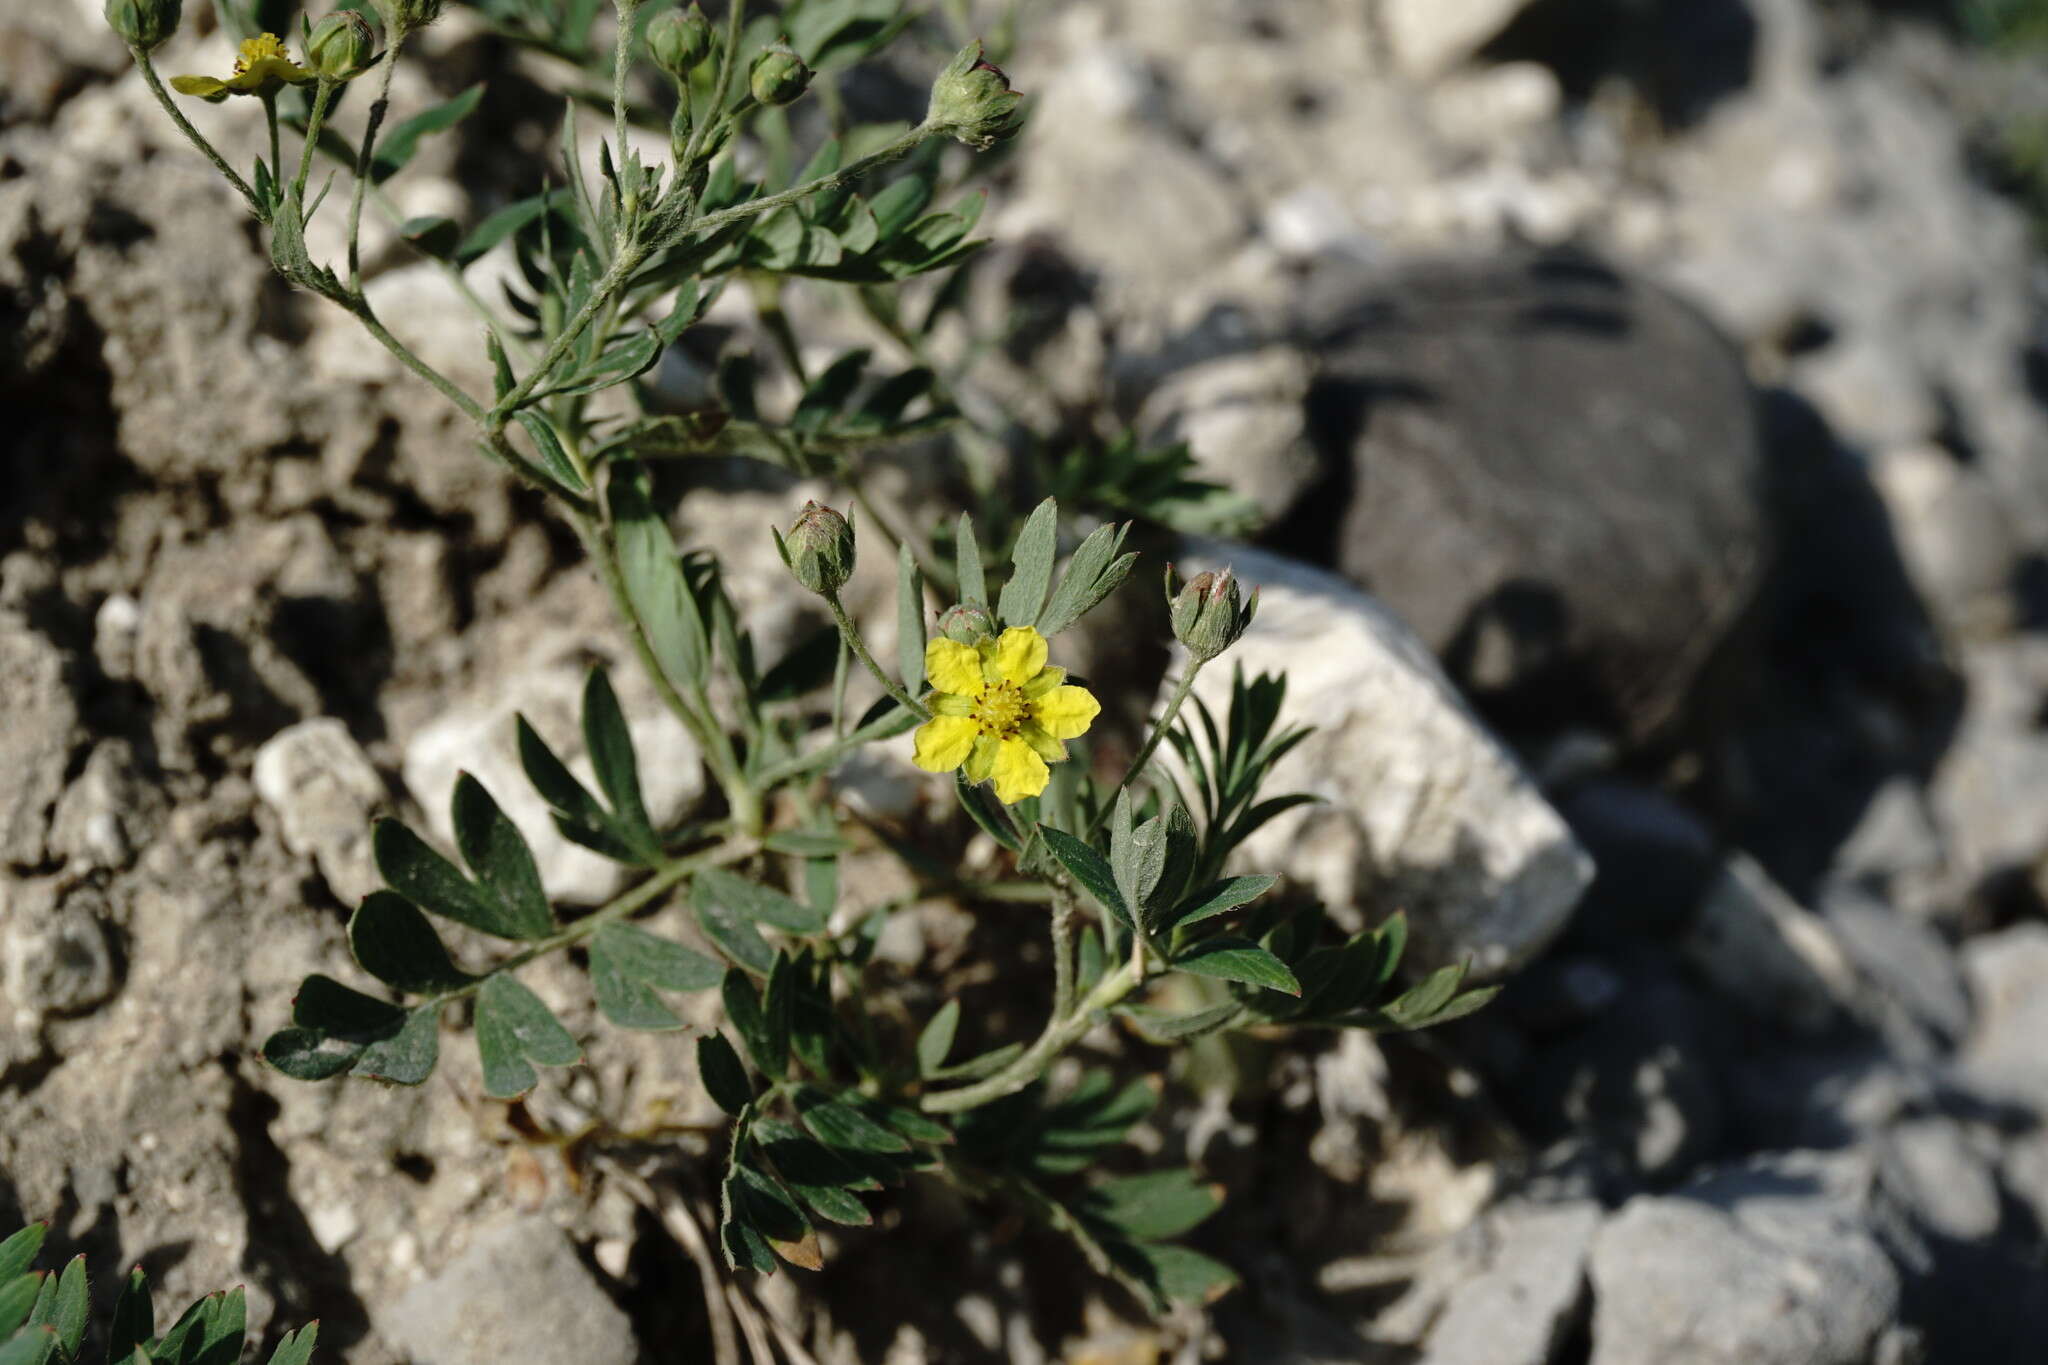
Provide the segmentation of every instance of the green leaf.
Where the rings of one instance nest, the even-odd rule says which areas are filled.
[[[146,1350],[138,1354],[155,1335],[153,1305],[146,1275],[139,1266],[131,1270],[119,1293],[109,1325],[108,1365],[149,1365]]]
[[[1022,853],[1022,847],[1008,819],[991,794],[977,784],[970,783],[963,772],[956,773],[956,793],[960,803],[975,824],[999,844],[1015,853]]]
[[[786,986],[777,991],[788,970],[788,955],[778,953],[769,973],[767,998],[757,991],[751,979],[739,968],[730,969],[725,975],[721,990],[728,1020],[739,1033],[756,1068],[772,1081],[780,1078],[787,1072],[789,1053],[789,1018]]]
[[[620,565],[635,616],[667,679],[680,690],[693,692],[707,682],[709,648],[702,611],[686,580],[671,534],[638,479],[614,477],[609,491]]]
[[[920,1074],[929,1077],[941,1069],[953,1046],[960,1016],[960,1004],[957,998],[946,1002],[921,1031],[916,1046]]]
[[[507,205],[489,215],[471,231],[454,253],[457,263],[466,267],[482,257],[501,242],[532,222],[567,195],[568,191],[557,189]]]
[[[1205,940],[1177,957],[1172,964],[1175,969],[1193,974],[1268,988],[1299,996],[1301,986],[1285,963],[1266,950],[1247,940],[1227,936]]]
[[[740,1165],[733,1169],[735,1193],[732,1199],[734,1216],[756,1231],[783,1260],[800,1269],[822,1270],[822,1258],[815,1231],[793,1197],[777,1181],[750,1166]]]
[[[612,944],[603,929],[590,940],[588,968],[598,1008],[610,1022],[624,1029],[646,1031],[666,1031],[682,1028],[682,1021],[662,1003],[649,986],[624,969]]]
[[[46,1324],[27,1329],[0,1346],[0,1365],[43,1365],[55,1357],[59,1344],[56,1330]]]
[[[955,551],[960,600],[963,604],[987,609],[988,604],[984,568],[980,549],[971,516],[963,511],[957,523]]]
[[[635,978],[663,990],[689,992],[711,989],[719,984],[723,976],[723,968],[712,960],[683,946],[626,923],[614,922],[601,927],[592,942],[602,942],[623,971]]]
[[[411,1011],[398,1031],[389,1037],[368,1044],[350,1069],[351,1075],[408,1086],[421,1085],[430,1077],[438,1061],[439,1003],[428,1003]]]
[[[268,1365],[310,1365],[317,1338],[318,1322],[310,1323],[294,1332],[287,1332],[270,1358]]]
[[[820,933],[825,927],[825,916],[816,909],[780,892],[721,868],[708,868],[698,875],[696,886],[749,920],[767,924],[790,933],[805,935]]]
[[[477,996],[475,1031],[483,1065],[485,1093],[493,1098],[510,1099],[526,1093],[538,1080],[531,1063],[549,1066],[568,1066],[581,1058],[581,1051],[574,1039],[533,992],[506,974],[487,977]]]
[[[660,855],[660,845],[644,803],[635,750],[629,727],[605,670],[593,667],[585,683],[582,714],[585,741],[597,781],[624,835],[652,861]]]
[[[904,687],[915,697],[922,689],[924,678],[924,657],[926,641],[926,626],[924,606],[924,581],[909,545],[905,543],[899,548],[897,601],[899,668]]]
[[[47,1223],[37,1222],[23,1227],[0,1243],[0,1283],[10,1282],[30,1269],[47,1233]]]
[[[1029,626],[1036,622],[1049,589],[1057,550],[1057,504],[1049,497],[1039,505],[1028,519],[1019,535],[1013,555],[1012,574],[1001,595],[998,614],[1005,626]]]
[[[1179,1169],[1108,1180],[1088,1192],[1081,1203],[1086,1214],[1113,1225],[1126,1236],[1143,1241],[1157,1241],[1180,1237],[1210,1217],[1222,1204],[1219,1187],[1199,1181],[1192,1170]]]
[[[530,850],[523,837],[481,783],[466,772],[458,774],[451,802],[451,819],[457,847],[477,879],[478,885],[498,904],[501,922],[511,931],[503,936],[529,941],[549,937],[557,926]]]
[[[772,834],[763,839],[763,847],[770,851],[810,859],[829,858],[849,848],[850,844],[839,835],[819,832],[790,830]]]
[[[478,930],[508,939],[520,939],[522,925],[501,906],[496,898],[466,878],[456,866],[425,843],[417,834],[396,819],[383,819],[373,827],[372,843],[376,864],[389,887],[420,908]]]
[[[848,1104],[812,1087],[804,1086],[795,1091],[795,1102],[804,1127],[826,1147],[871,1153],[909,1152],[911,1145],[904,1137]]]
[[[691,892],[691,902],[700,928],[716,947],[733,961],[764,977],[773,967],[774,952],[762,937],[750,919],[712,893],[700,877]]]
[[[473,112],[482,99],[484,87],[480,82],[453,98],[399,123],[381,137],[375,152],[371,172],[373,182],[381,185],[404,167],[416,153],[421,139],[429,134],[449,129]]]
[[[1173,915],[1172,922],[1175,927],[1186,927],[1229,912],[1251,902],[1271,889],[1278,881],[1277,876],[1253,875],[1231,878],[1205,888],[1191,897]]]
[[[0,1282],[0,1340],[4,1340],[24,1324],[38,1299],[46,1276],[41,1273],[24,1273]]]
[[[1161,1297],[1171,1302],[1199,1303],[1212,1302],[1240,1282],[1237,1274],[1226,1265],[1185,1247],[1170,1245],[1138,1245],[1134,1248],[1144,1265],[1139,1277],[1155,1288]]]
[[[358,963],[371,975],[402,992],[417,995],[433,995],[465,986],[474,979],[455,967],[432,925],[412,903],[389,890],[372,893],[351,917],[348,930],[351,949]]]
[[[453,219],[436,214],[408,218],[399,226],[399,236],[423,254],[437,260],[452,260],[462,240],[461,228]]]
[[[754,1100],[754,1088],[737,1053],[721,1034],[710,1034],[698,1038],[696,1048],[700,1077],[707,1091],[723,1111],[736,1117]]]
[[[192,1365],[237,1365],[243,1348],[246,1329],[246,1307],[244,1291],[239,1287],[226,1293],[210,1296],[207,1301],[211,1306],[201,1321],[198,1350]]]
[[[1072,835],[1047,825],[1039,825],[1039,831],[1055,857],[1107,911],[1127,927],[1133,926],[1131,912],[1118,890],[1114,875],[1109,865],[1096,850]]]
[[[553,427],[543,416],[530,410],[521,410],[515,413],[515,418],[534,443],[541,467],[559,486],[572,492],[581,493],[588,491],[588,485],[580,475]]]
[[[1228,1025],[1242,1013],[1243,1005],[1233,1001],[1189,1014],[1176,1015],[1141,1005],[1126,1005],[1117,1012],[1127,1019],[1147,1038],[1155,1043],[1170,1044],[1204,1036]]]
[[[1103,525],[1090,534],[1074,552],[1056,590],[1035,623],[1046,637],[1056,636],[1074,625],[1121,584],[1138,558],[1134,553],[1118,557],[1129,526]]]
[[[1113,841],[1111,865],[1116,887],[1126,906],[1142,914],[1166,869],[1168,846],[1166,823],[1162,817],[1155,817],[1135,827],[1120,851]],[[1120,805],[1127,796],[1127,792],[1119,795]]]
[[[982,1079],[1002,1069],[1024,1052],[1024,1043],[1013,1043],[956,1064],[939,1068],[926,1077],[932,1080],[962,1081]]]

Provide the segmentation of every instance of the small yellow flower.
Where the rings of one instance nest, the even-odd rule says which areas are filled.
[[[316,74],[293,62],[283,43],[274,34],[265,33],[242,43],[231,76],[225,80],[203,76],[181,76],[172,78],[170,85],[181,93],[219,104],[230,95],[274,95],[287,84],[300,85],[315,82]]]
[[[1008,805],[1043,792],[1050,779],[1048,764],[1067,758],[1063,741],[1084,735],[1101,709],[1097,699],[1083,687],[1065,684],[1066,670],[1047,666],[1048,646],[1044,637],[1029,627],[1015,627],[977,646],[943,638],[931,639],[926,650],[926,672],[934,691],[926,700],[934,714],[916,733],[914,761],[927,771],[946,772],[963,766],[970,781],[993,780],[997,799]]]

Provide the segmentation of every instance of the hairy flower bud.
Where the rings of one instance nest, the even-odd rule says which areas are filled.
[[[839,513],[814,501],[808,501],[786,538],[777,537],[777,545],[785,563],[803,586],[822,596],[834,596],[851,576],[855,562],[855,535],[852,525]]]
[[[182,0],[106,0],[104,11],[107,24],[125,41],[146,51],[153,50],[173,35],[181,23]]]
[[[803,94],[811,82],[813,74],[798,55],[788,47],[779,45],[766,49],[754,62],[750,75],[750,90],[755,100],[765,106],[779,106],[791,104]]]
[[[983,45],[977,40],[961,50],[933,84],[926,125],[977,149],[985,150],[1013,134],[1020,125],[1022,95],[1011,89],[1006,75],[997,67],[983,59]]]
[[[1172,567],[1167,568],[1166,588],[1173,634],[1202,663],[1214,659],[1235,644],[1254,619],[1259,601],[1256,588],[1247,601],[1230,569],[1201,573],[1176,590]]]
[[[376,35],[368,20],[358,12],[344,10],[329,14],[312,28],[305,44],[305,65],[323,79],[330,81],[347,81],[363,73],[370,66],[376,50]]]
[[[694,2],[687,10],[671,10],[659,16],[647,27],[646,38],[650,52],[658,66],[678,80],[685,79],[710,53],[713,41],[711,24]]]
[[[996,623],[992,615],[986,608],[963,604],[956,604],[940,614],[937,623],[938,631],[947,638],[962,644],[973,645],[996,635]]]
[[[372,0],[384,21],[387,32],[394,42],[415,30],[425,27],[440,16],[444,0]]]

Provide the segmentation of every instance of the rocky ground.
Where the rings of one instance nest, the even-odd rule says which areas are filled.
[[[1298,718],[1324,727],[1282,778],[1329,800],[1248,850],[1357,922],[1408,906],[1430,951],[1510,974],[1498,1005],[1440,1036],[1249,1043],[1201,1056],[1148,1138],[1222,1181],[1232,1201],[1201,1241],[1247,1281],[1215,1308],[1156,1327],[1090,1283],[1054,1241],[979,1221],[927,1189],[811,1281],[748,1288],[740,1320],[834,1361],[1425,1361],[1435,1365],[1846,1365],[2023,1360],[2048,1331],[2048,638],[2048,288],[2029,223],[1981,175],[1985,128],[2041,80],[1907,13],[1821,0],[1068,1],[1033,12],[1011,75],[1039,101],[1030,136],[992,195],[984,306],[1030,308],[1034,326],[983,379],[1018,411],[1187,437],[1207,470],[1263,509],[1262,548],[1189,544],[1268,586],[1247,661],[1293,675]],[[617,652],[571,542],[467,453],[458,424],[326,313],[276,283],[218,183],[169,135],[85,0],[0,4],[0,1217],[50,1217],[58,1249],[146,1267],[172,1298],[246,1282],[259,1327],[319,1317],[334,1361],[702,1360],[709,1325],[687,1225],[561,1137],[715,1119],[683,1047],[597,1031],[591,1062],[517,1111],[479,1102],[459,1053],[419,1092],[288,1083],[253,1057],[306,971],[349,972],[340,928],[368,883],[367,816],[443,809],[452,773],[518,709],[562,734],[583,667]],[[721,548],[751,620],[785,640],[804,624],[756,527],[794,505],[784,490],[692,498],[684,532]],[[429,151],[405,210],[468,213],[545,148],[544,130],[513,121]],[[371,253],[381,306],[438,363],[479,363],[438,279],[384,240]],[[933,981],[972,962],[984,925],[935,902],[906,915],[884,950]],[[675,813],[704,790],[687,743],[629,686],[625,700]],[[847,775],[848,799],[900,812],[926,796],[897,763]],[[543,849],[558,894],[601,897],[604,867]],[[438,37],[453,72],[482,60],[458,17]],[[400,102],[434,93],[414,68]]]

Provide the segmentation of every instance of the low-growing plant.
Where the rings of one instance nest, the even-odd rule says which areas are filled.
[[[1019,477],[1088,507],[1192,526],[1228,521],[1229,499],[1192,476],[1185,454],[1109,438],[1088,458],[1031,435],[967,423],[954,399],[966,372],[929,362],[935,330],[961,300],[983,196],[960,194],[976,163],[947,144],[989,153],[1018,128],[1022,99],[975,41],[942,66],[917,124],[858,124],[839,98],[801,129],[785,110],[914,26],[901,0],[795,0],[754,16],[737,0],[716,23],[699,11],[615,0],[609,54],[596,0],[485,0],[475,8],[499,34],[568,64],[560,174],[476,223],[410,219],[400,236],[458,281],[490,252],[510,252],[519,274],[499,309],[465,284],[494,383],[472,394],[389,331],[362,287],[361,215],[424,142],[476,108],[476,91],[390,124],[391,74],[438,3],[374,0],[377,25],[350,9],[301,27],[298,56],[229,0],[219,6],[241,56],[226,73],[159,80],[152,53],[179,21],[176,0],[108,0],[107,11],[165,110],[264,226],[276,270],[339,308],[468,418],[481,454],[539,493],[576,534],[660,700],[696,741],[719,797],[713,813],[669,828],[651,818],[632,736],[609,676],[590,672],[581,711],[594,788],[557,756],[563,737],[517,722],[524,771],[565,837],[633,870],[630,888],[594,910],[552,904],[526,839],[483,784],[464,774],[452,793],[453,857],[396,818],[375,826],[374,857],[386,884],[353,911],[347,939],[370,989],[312,975],[263,1055],[289,1077],[422,1084],[435,1069],[449,1016],[468,1019],[487,1095],[510,1101],[583,1047],[520,975],[546,954],[579,963],[601,1017],[622,1030],[679,1030],[674,994],[717,991],[725,1025],[693,1041],[703,1086],[728,1115],[718,1237],[731,1268],[819,1267],[821,1226],[869,1224],[885,1189],[922,1174],[1037,1215],[1151,1307],[1220,1293],[1233,1272],[1176,1241],[1217,1208],[1218,1193],[1184,1169],[1129,1174],[1128,1134],[1158,1101],[1156,1086],[1097,1065],[1052,1084],[1053,1064],[1107,1022],[1166,1049],[1227,1029],[1423,1027],[1483,1004],[1456,966],[1401,983],[1404,920],[1342,938],[1312,903],[1272,899],[1273,876],[1230,874],[1231,855],[1256,829],[1306,798],[1265,792],[1274,766],[1307,732],[1280,724],[1285,679],[1237,677],[1225,715],[1189,701],[1194,680],[1251,626],[1258,601],[1226,571],[1166,582],[1165,628],[1180,645],[1179,679],[1120,777],[1075,760],[1102,702],[1058,664],[1060,639],[1122,586],[1138,558],[1115,523],[1072,536],[1050,496],[1017,518],[984,460],[1005,443],[1028,454]],[[841,859],[879,836],[921,879],[966,901],[1043,906],[1051,976],[1043,1029],[962,1054],[983,1031],[955,998],[911,1024],[872,961],[890,905],[859,916],[841,909]],[[677,462],[715,456],[754,461],[843,488],[851,513],[809,503],[773,539],[797,591],[816,595],[833,626],[777,659],[763,659],[712,555],[673,539]],[[829,775],[868,745],[899,745],[926,771],[951,774],[959,805],[1007,865],[999,886],[959,872],[954,842],[870,829],[836,804]],[[645,378],[727,288],[746,287],[801,392],[792,406],[764,396],[750,352],[722,356],[714,398],[686,411],[661,411]],[[811,373],[780,301],[796,283],[841,292],[916,364],[892,370],[859,348]],[[949,435],[971,511],[944,519],[882,504],[869,489],[874,452]],[[262,110],[268,150],[244,174],[188,122],[173,94]],[[883,659],[841,598],[860,553],[894,561],[897,640]],[[307,228],[324,211],[345,223],[345,260],[313,260]],[[643,918],[679,902],[695,917],[696,947],[649,932]],[[855,668],[884,694],[863,716],[846,713]],[[338,117],[363,82],[373,91],[352,140]],[[665,129],[667,159],[644,160],[633,131]],[[647,66],[661,73],[662,100],[641,97]],[[897,286],[932,279],[913,311]]]
[[[91,1317],[91,1289],[84,1255],[75,1256],[59,1274],[32,1270],[48,1228],[36,1222],[0,1241],[0,1365],[70,1365],[82,1359]],[[106,1365],[233,1365],[242,1358],[246,1331],[244,1293],[240,1288],[210,1295],[193,1303],[159,1335],[147,1277],[138,1266],[124,1280],[104,1329]],[[284,1334],[269,1359],[269,1365],[308,1365],[317,1337],[317,1323]]]

